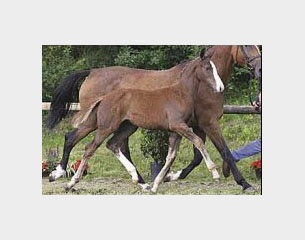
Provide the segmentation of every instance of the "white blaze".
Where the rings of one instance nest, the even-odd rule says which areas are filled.
[[[210,61],[211,67],[212,65],[213,73],[216,83],[216,87],[215,87],[217,92],[223,92],[224,90],[224,86],[222,81],[219,75],[218,74],[217,69],[215,65],[212,61]]]

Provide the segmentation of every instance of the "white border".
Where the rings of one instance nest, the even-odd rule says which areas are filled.
[[[139,239],[148,236],[152,238],[175,238],[210,237],[217,238],[252,239],[271,233],[274,237],[287,236],[292,237],[302,235],[300,222],[294,221],[297,210],[304,213],[303,197],[299,196],[303,188],[302,170],[303,156],[297,149],[303,149],[302,133],[297,140],[294,135],[303,132],[303,123],[298,102],[302,103],[303,91],[293,80],[300,84],[305,76],[298,74],[298,69],[303,69],[304,43],[303,36],[294,37],[294,30],[302,29],[302,7],[293,4],[295,13],[288,20],[290,5],[277,3],[276,7],[266,7],[258,1],[248,4],[243,1],[216,1],[207,3],[191,1],[181,3],[160,1],[148,2],[139,1],[133,6],[136,1],[88,2],[53,1],[48,3],[31,1],[17,3],[8,2],[0,19],[3,24],[1,52],[2,64],[2,127],[5,128],[2,162],[3,177],[2,181],[4,230],[5,236],[39,237],[46,239],[53,239],[55,234],[64,239],[73,238],[82,239],[95,236],[113,239],[128,237]],[[263,136],[264,180],[262,196],[86,196],[42,196],[40,171],[41,147],[41,45],[48,44],[210,44],[244,44],[263,44]]]

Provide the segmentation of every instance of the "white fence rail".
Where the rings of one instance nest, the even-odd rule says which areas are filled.
[[[237,105],[224,105],[224,113],[227,114],[261,114],[261,111],[256,111],[252,106],[248,105],[241,106]],[[70,106],[70,110],[75,111],[81,110],[80,109],[79,103],[72,103]],[[51,103],[49,102],[42,102],[42,110],[50,110],[50,107]]]

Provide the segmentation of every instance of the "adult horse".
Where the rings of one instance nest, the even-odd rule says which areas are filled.
[[[64,118],[69,110],[70,103],[75,101],[75,97],[78,93],[78,84],[87,76],[88,76],[81,86],[79,93],[79,99],[81,110],[78,114],[80,116],[85,113],[96,100],[100,97],[111,91],[122,88],[157,89],[170,85],[178,78],[188,62],[185,62],[170,69],[162,71],[152,71],[122,67],[110,67],[99,69],[94,69],[90,71],[85,71],[73,74],[64,79],[56,91],[53,97],[50,114],[48,120],[48,127],[52,128]],[[216,67],[225,85],[232,71],[234,62],[244,67],[249,63],[255,70],[256,78],[260,77],[261,71],[261,60],[258,56],[259,51],[256,46],[229,46],[213,46],[207,51],[211,54],[211,58],[215,63]],[[64,175],[70,152],[77,142],[95,129],[87,126],[83,126],[75,129],[66,134],[63,155],[61,162],[57,167],[50,175],[49,180],[53,181]],[[116,144],[118,138],[121,139],[126,127],[124,122],[107,144],[110,148]],[[122,141],[120,148],[129,161],[132,166],[128,145],[128,138]],[[196,152],[194,161],[197,165],[198,159],[202,160],[202,156]],[[137,172],[138,183],[144,183],[143,177]],[[183,178],[182,174],[175,174],[171,179]],[[204,134],[198,127],[194,129],[205,138]],[[224,100],[220,99],[221,105]],[[218,114],[222,116],[222,111]]]
[[[150,129],[158,129],[171,131],[170,137],[169,152],[167,160],[168,165],[173,162],[177,151],[177,147],[182,137],[186,137],[197,148],[207,161],[209,169],[215,170],[215,165],[210,159],[202,139],[195,134],[188,126],[194,117],[196,92],[200,83],[204,82],[205,87],[202,93],[211,92],[216,95],[225,89],[218,74],[215,66],[209,58],[202,55],[202,57],[189,62],[183,70],[180,76],[173,85],[155,90],[150,90],[130,89],[122,88],[111,92],[99,98],[88,108],[86,112],[75,117],[73,121],[76,127],[85,126],[97,129],[93,141],[86,146],[82,161],[76,173],[66,187],[67,192],[80,181],[87,162],[104,140],[118,129],[123,122],[128,122],[129,126],[125,130],[128,134],[132,134],[139,127]],[[118,147],[114,153],[119,160],[124,164],[129,162]],[[238,171],[238,176],[242,181],[243,187],[250,186],[242,177]],[[158,185],[154,183],[153,192],[156,192],[159,185],[162,180],[158,175],[159,179]]]

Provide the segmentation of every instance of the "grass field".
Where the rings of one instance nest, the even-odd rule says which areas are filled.
[[[185,180],[180,180],[176,182],[162,184],[159,189],[158,194],[212,194],[216,195],[231,194],[254,194],[258,195],[262,194],[261,180],[256,179],[254,171],[250,167],[250,163],[261,156],[254,156],[238,163],[238,167],[245,179],[258,190],[252,193],[243,193],[240,187],[235,182],[231,175],[227,180],[221,174],[222,159],[214,146],[208,138],[206,145],[209,153],[212,159],[217,166],[221,177],[220,183],[213,182],[212,176],[207,169],[204,163],[200,164]],[[105,146],[104,142],[90,160],[88,173],[76,187],[77,191],[69,194],[150,194],[152,193],[142,192],[138,186],[132,183],[130,177],[125,169],[111,152]],[[261,135],[261,115],[228,115],[223,116],[220,122],[224,136],[230,149],[232,150],[244,145],[257,138]],[[65,119],[52,131],[48,130],[44,127],[45,117],[43,113],[42,152],[43,161],[48,158],[46,149],[55,149],[59,146],[59,155],[55,161],[60,161],[64,142],[64,134],[71,128],[69,118]],[[152,159],[144,158],[139,146],[143,137],[141,131],[137,131],[130,139],[130,149],[132,158],[137,168],[145,181],[150,182],[150,163]],[[177,171],[186,167],[193,158],[193,149],[191,144],[185,139],[183,139],[176,159],[172,167],[171,171]],[[62,186],[70,180],[66,178],[61,179],[57,182],[49,183],[47,178],[42,178],[42,194],[66,194]],[[93,133],[80,142],[72,151],[70,156],[69,165],[71,166],[77,159],[81,159],[85,145],[92,140]]]

